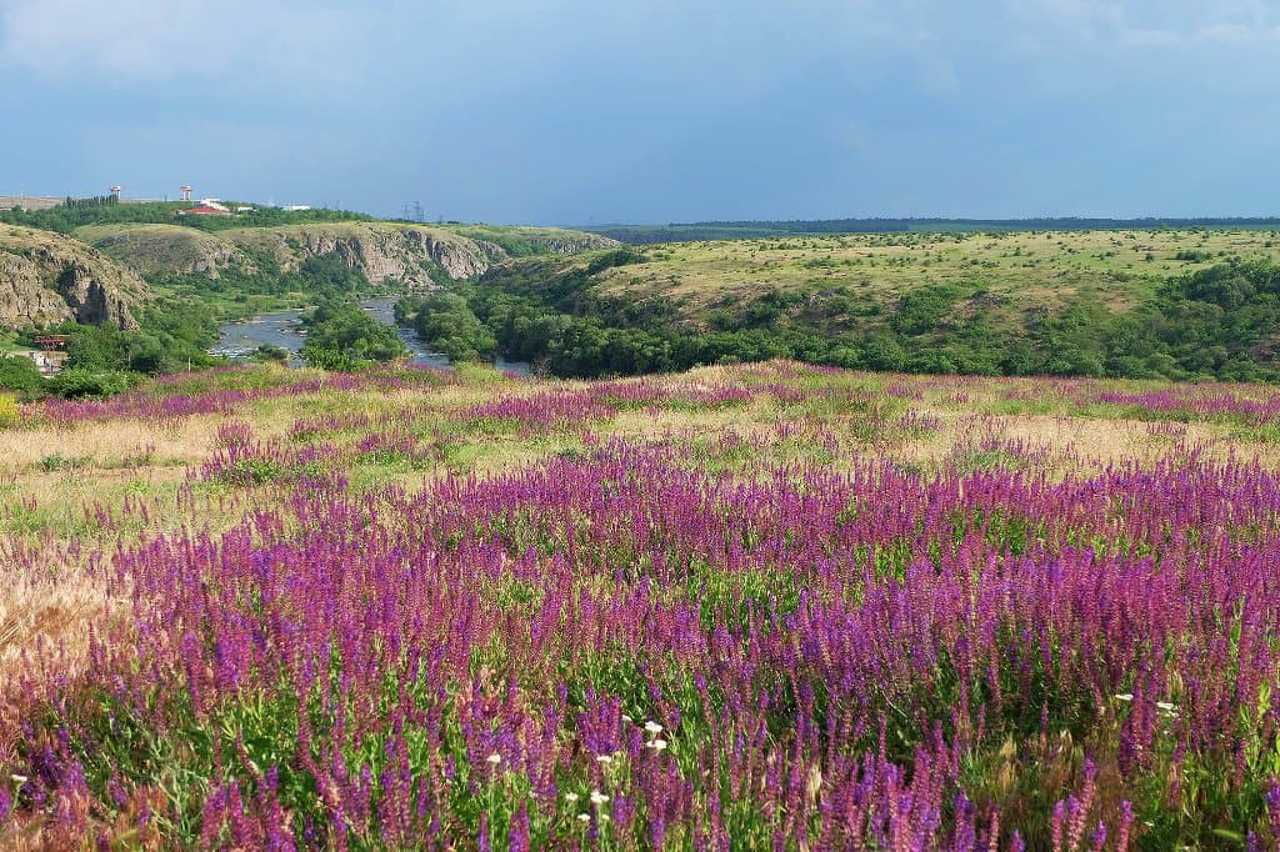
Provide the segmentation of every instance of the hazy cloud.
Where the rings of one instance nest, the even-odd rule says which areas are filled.
[[[160,194],[187,180],[215,194],[342,202],[385,213],[420,199],[431,213],[462,218],[580,223],[586,220],[953,213],[973,215],[1257,212],[1275,203],[1263,180],[1280,152],[1280,107],[1271,90],[1280,71],[1280,4],[1266,0],[777,0],[362,0],[0,0],[0,114],[42,116],[7,128],[0,189],[48,185],[57,193],[118,183]]]
[[[258,2],[254,0],[5,0],[0,6],[0,58],[41,75],[94,74],[112,81],[134,82],[186,78],[241,81],[265,72],[273,79],[318,75],[324,82],[335,76],[335,57],[350,56],[348,48],[364,32],[363,17],[357,9],[326,8],[321,4],[301,2]]]

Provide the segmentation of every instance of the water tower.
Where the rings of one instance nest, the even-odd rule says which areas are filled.
[[[190,202],[192,197],[192,186],[183,184],[180,188],[181,198],[184,202]]]
[[[110,192],[113,199],[118,202],[120,198],[122,190],[122,187],[118,185],[114,185],[110,187]]]

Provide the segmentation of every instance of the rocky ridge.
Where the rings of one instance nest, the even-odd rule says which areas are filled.
[[[138,327],[132,310],[149,296],[147,285],[136,273],[113,262],[110,258],[79,241],[53,232],[0,225],[0,326],[17,327],[52,324],[68,320],[89,324],[109,324],[125,329]]]
[[[533,228],[493,229],[493,235],[480,228],[451,229],[447,227],[378,222],[348,222],[266,228],[233,229],[210,234],[179,226],[97,226],[79,230],[76,235],[143,275],[200,274],[216,279],[222,270],[235,266],[248,273],[257,267],[255,258],[267,259],[283,272],[294,270],[310,257],[335,254],[377,285],[394,279],[410,289],[427,289],[452,281],[477,277],[515,255],[502,242],[517,243],[522,251],[563,255],[618,245],[609,238],[580,232]]]

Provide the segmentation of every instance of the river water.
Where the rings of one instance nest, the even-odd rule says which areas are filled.
[[[236,358],[248,357],[262,345],[267,344],[287,350],[291,355],[290,363],[295,366],[302,363],[297,356],[305,340],[305,331],[300,321],[303,311],[294,309],[264,313],[244,320],[221,325],[219,342],[211,350],[213,354]],[[451,364],[446,355],[428,350],[413,330],[397,325],[394,316],[395,297],[381,297],[362,301],[361,305],[371,316],[394,328],[409,351],[411,362],[417,365],[446,368]],[[531,368],[527,362],[511,362],[496,356],[492,363],[497,369],[527,376]]]

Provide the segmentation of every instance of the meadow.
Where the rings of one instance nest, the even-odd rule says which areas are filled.
[[[986,299],[1002,307],[1000,313],[1010,323],[1030,311],[1055,311],[1079,300],[1123,310],[1134,306],[1152,294],[1159,282],[1172,275],[1204,268],[1232,257],[1280,261],[1280,238],[1274,230],[1191,230],[1045,231],[990,233],[921,233],[814,236],[665,244],[646,252],[646,263],[613,269],[601,283],[603,291],[650,297],[657,292],[677,302],[687,317],[696,318],[724,302],[744,303],[772,289],[787,293],[847,288],[858,297],[887,311],[905,294],[931,286],[956,286],[982,290]]]
[[[870,374],[779,361],[620,381],[572,382],[519,379],[490,371],[378,368],[351,375],[253,366],[166,377],[106,401],[34,401],[0,435],[0,844],[6,848],[120,848],[1077,849],[1272,848],[1280,838],[1277,549],[1280,545],[1280,389],[1247,385]]]

